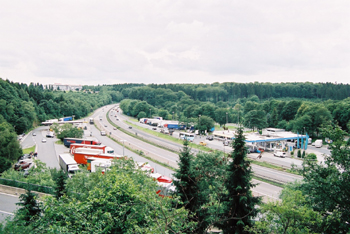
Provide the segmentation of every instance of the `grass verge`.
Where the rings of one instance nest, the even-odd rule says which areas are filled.
[[[274,165],[266,162],[261,161],[251,160],[252,163],[257,165],[269,168],[280,171],[282,171],[297,175],[301,175],[295,170],[294,170],[287,168],[279,166]]]
[[[34,152],[35,150],[35,146],[36,148],[35,144],[34,146],[21,150],[23,151],[23,154],[29,154],[30,152]]]
[[[267,178],[258,177],[253,175],[252,178],[253,178],[260,181],[270,184],[271,184],[278,187],[284,188],[284,184],[274,181],[266,179]]]

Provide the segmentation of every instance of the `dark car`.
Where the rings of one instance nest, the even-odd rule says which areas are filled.
[[[132,126],[129,126],[129,129],[132,129]]]

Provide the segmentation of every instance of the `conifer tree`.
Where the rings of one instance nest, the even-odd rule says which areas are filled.
[[[187,209],[195,213],[196,199],[197,187],[196,183],[194,179],[193,166],[194,156],[192,155],[188,146],[190,141],[185,140],[183,145],[184,145],[182,150],[179,155],[179,163],[178,161],[179,168],[173,176],[178,180],[174,180],[174,184],[176,187],[176,193],[180,198],[183,203],[182,205]]]
[[[246,233],[244,230],[246,226],[252,226],[252,218],[256,216],[257,212],[256,205],[260,203],[260,198],[256,197],[253,197],[251,189],[255,186],[251,181],[252,177],[252,172],[249,160],[247,158],[247,150],[245,146],[245,139],[243,135],[243,129],[239,128],[235,139],[232,144],[233,148],[232,157],[232,162],[228,166],[228,175],[225,186],[228,191],[224,199],[224,216],[223,221],[220,225],[224,233]]]
[[[20,206],[22,207],[18,210],[18,214],[17,218],[20,220],[24,221],[24,225],[29,225],[31,220],[37,218],[37,216],[41,213],[41,209],[39,204],[36,199],[36,194],[31,192],[31,190],[26,190],[26,193],[20,195],[19,199],[20,201],[19,203],[15,203]]]

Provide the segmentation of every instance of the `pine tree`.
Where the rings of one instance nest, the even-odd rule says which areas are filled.
[[[19,199],[20,201],[19,203],[15,203],[20,206],[22,207],[17,211],[21,220],[23,220],[25,225],[29,225],[30,221],[35,218],[41,213],[41,209],[39,204],[36,200],[36,194],[31,192],[30,190],[26,190],[26,193],[20,195]]]
[[[190,153],[189,142],[188,140],[185,140],[183,145],[185,145],[179,155],[179,169],[176,170],[174,177],[178,180],[174,180],[174,184],[176,187],[176,192],[175,192],[183,203],[183,206],[190,211],[195,212],[196,197],[195,195],[197,191],[197,187],[196,183],[194,179],[193,166],[194,156]]]
[[[54,180],[56,185],[55,188],[55,196],[58,201],[65,193],[66,195],[66,183],[67,177],[66,173],[62,170],[58,170],[60,171],[53,173],[53,180]]]
[[[235,139],[233,142],[232,162],[228,166],[228,176],[225,185],[228,192],[224,200],[224,216],[223,221],[220,226],[224,233],[246,233],[244,230],[245,226],[252,226],[252,218],[256,216],[257,210],[255,206],[260,203],[260,198],[256,197],[253,197],[251,189],[255,186],[251,181],[252,177],[252,173],[250,163],[247,159],[247,150],[245,146],[245,139],[243,135],[243,129],[239,128]]]

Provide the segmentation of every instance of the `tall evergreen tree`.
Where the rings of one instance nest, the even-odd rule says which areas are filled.
[[[29,225],[31,220],[32,220],[38,217],[38,216],[41,212],[40,204],[37,202],[36,198],[36,194],[31,192],[30,190],[26,190],[26,193],[20,195],[19,199],[20,201],[19,203],[15,203],[20,206],[22,207],[18,210],[18,215],[17,217],[19,221],[24,221],[24,225]]]
[[[249,160],[247,160],[247,150],[245,146],[245,138],[243,135],[243,129],[239,128],[235,139],[232,144],[233,148],[232,157],[232,161],[228,166],[228,176],[225,185],[228,192],[224,200],[224,220],[220,226],[224,233],[246,233],[244,230],[246,226],[252,226],[252,218],[256,216],[257,210],[255,206],[259,204],[261,198],[253,197],[251,189],[255,186],[251,181],[252,177],[252,172]]]
[[[55,196],[58,201],[65,193],[66,195],[66,183],[67,177],[66,173],[62,170],[57,170],[59,171],[53,170],[52,173],[53,180],[55,181]]]
[[[189,141],[185,140],[183,144],[183,148],[179,155],[179,169],[176,170],[174,177],[178,180],[174,180],[174,184],[176,187],[176,193],[180,198],[183,203],[183,205],[187,209],[193,212],[195,211],[196,198],[195,194],[197,193],[197,186],[194,178],[193,167],[194,156],[191,154],[189,146]]]

